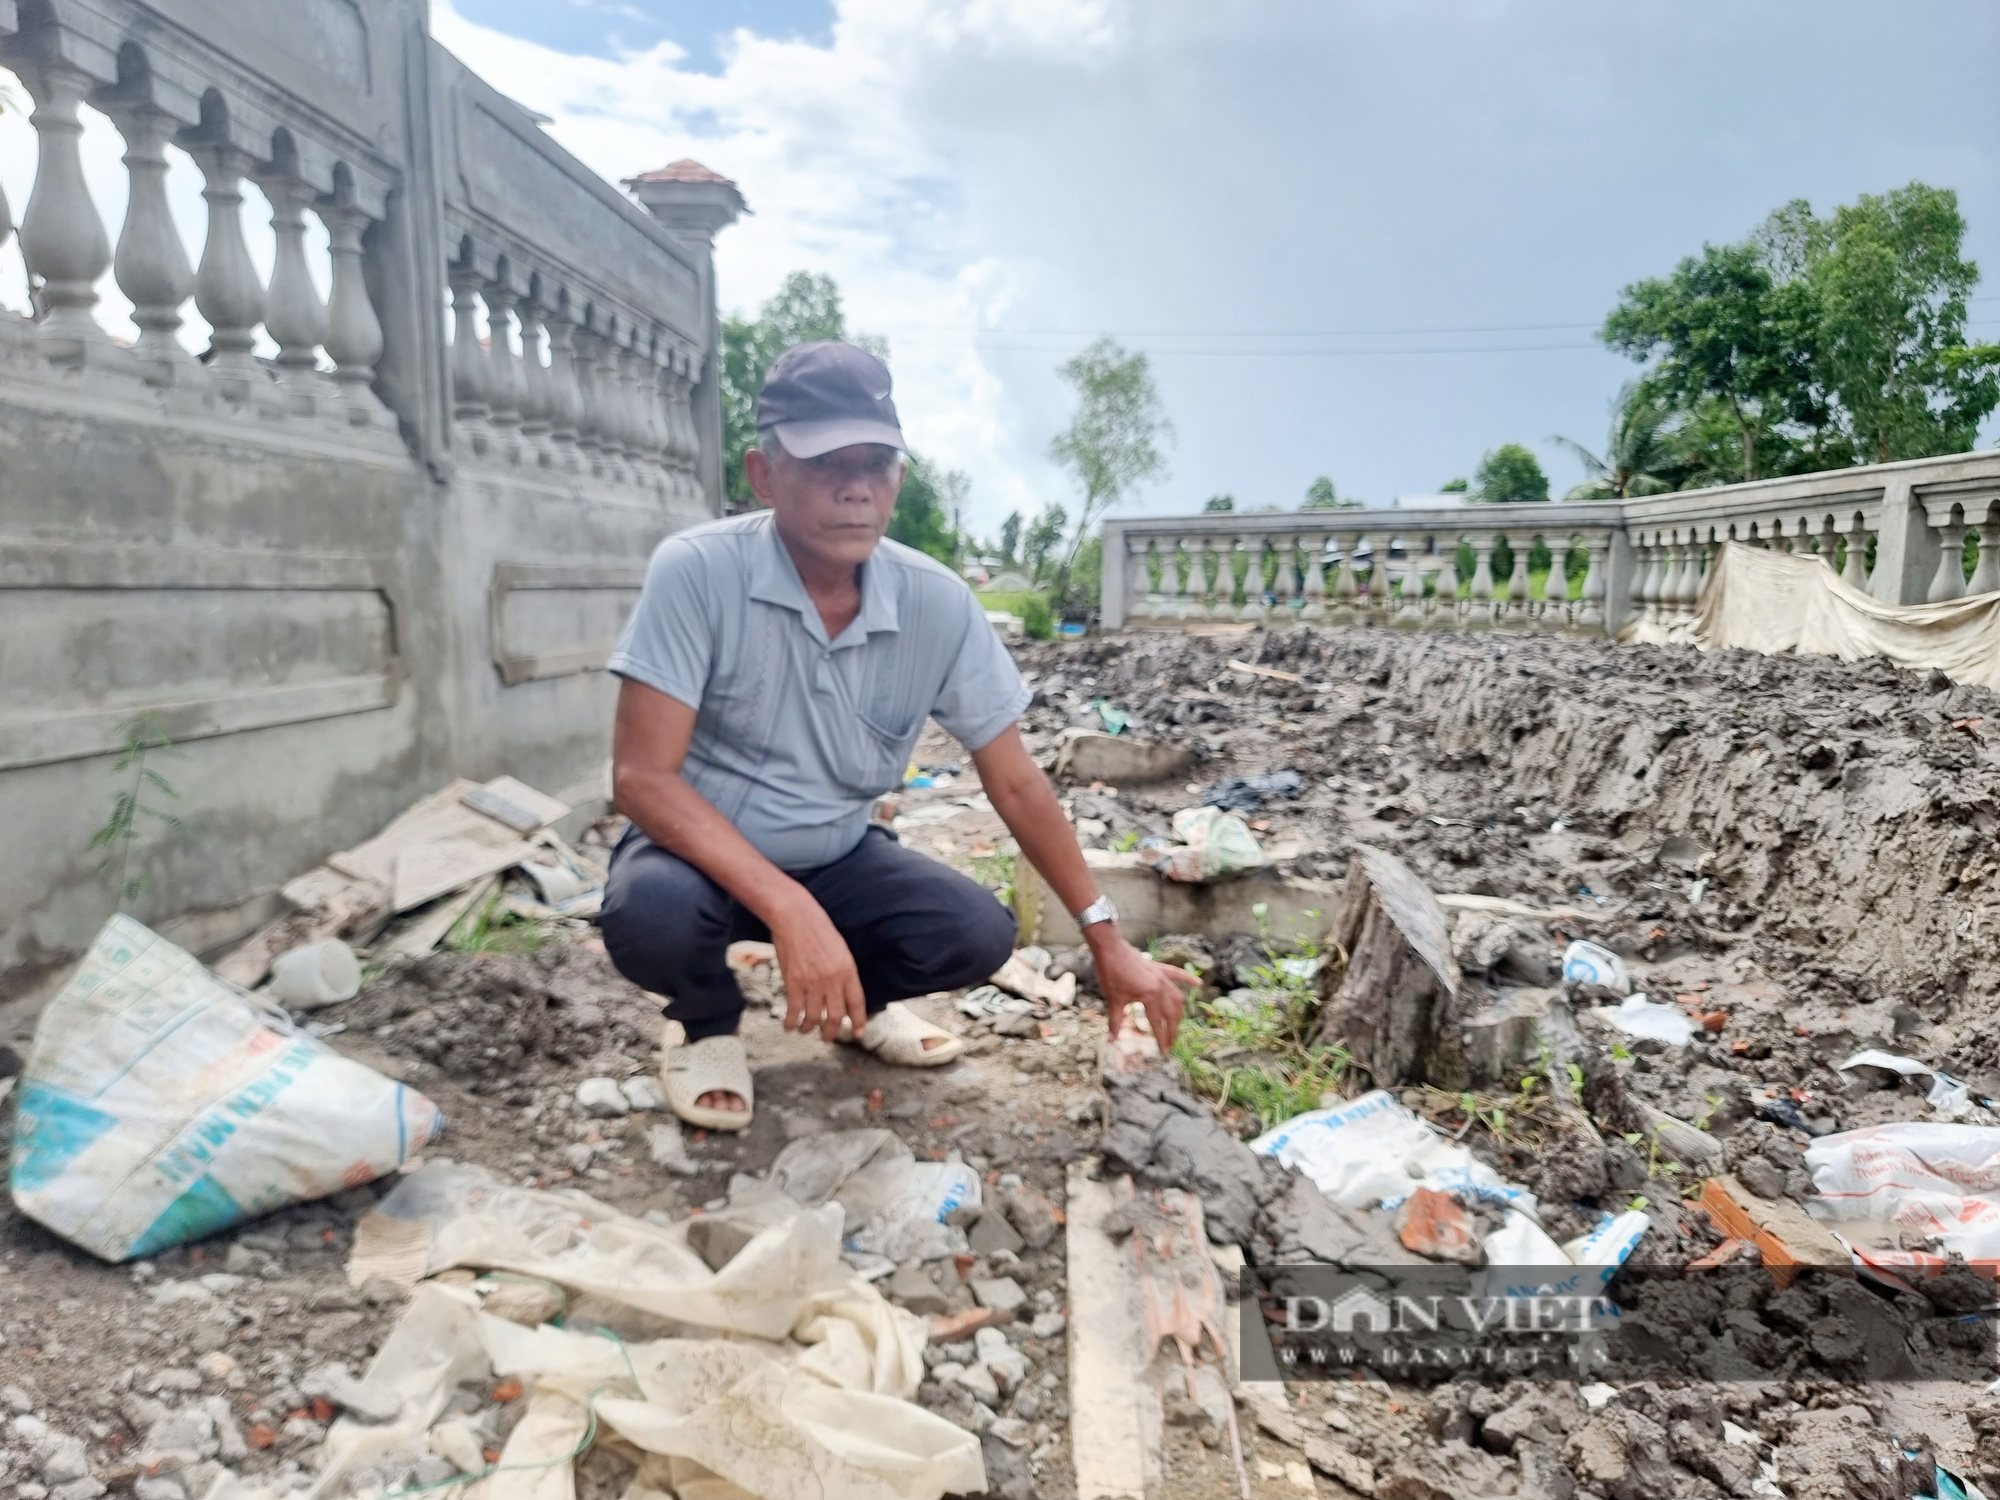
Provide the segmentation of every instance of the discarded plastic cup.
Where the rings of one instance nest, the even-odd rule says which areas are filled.
[[[291,1006],[308,1008],[351,999],[359,992],[362,977],[360,963],[350,947],[340,939],[327,939],[291,950],[274,960],[269,991],[274,997]]]

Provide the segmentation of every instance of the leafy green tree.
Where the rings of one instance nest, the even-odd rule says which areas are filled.
[[[1067,513],[1063,506],[1051,503],[1036,519],[1027,531],[1023,545],[1023,561],[1033,581],[1040,582],[1049,559],[1060,545],[1067,529]]]
[[[1325,510],[1338,508],[1340,504],[1334,483],[1330,477],[1322,475],[1316,478],[1307,488],[1301,510]]]
[[[1073,471],[1083,492],[1083,502],[1069,551],[1057,573],[1057,591],[1061,594],[1078,548],[1105,512],[1120,503],[1136,486],[1160,476],[1166,467],[1162,447],[1173,439],[1173,427],[1166,419],[1146,355],[1127,351],[1105,336],[1059,367],[1059,373],[1075,388],[1079,404],[1068,428],[1051,440],[1051,458]]]
[[[1483,455],[1475,473],[1476,483],[1475,498],[1486,503],[1542,502],[1550,499],[1548,480],[1538,461],[1529,449],[1517,443],[1505,443]]]
[[[2000,350],[1965,346],[1967,300],[1978,279],[1977,265],[1960,254],[1965,225],[1954,191],[1913,183],[1880,196],[1864,196],[1853,205],[1838,207],[1819,235],[1810,238],[1807,278],[1816,294],[1817,351],[1828,385],[1844,409],[1858,453],[1867,461],[1883,462],[1970,449],[1982,420],[2000,404]]]
[[[1612,404],[1612,421],[1602,457],[1573,440],[1559,435],[1551,439],[1571,451],[1582,462],[1588,478],[1567,493],[1567,500],[1621,499],[1664,492],[1675,488],[1674,475],[1685,464],[1674,413],[1653,388],[1638,380],[1624,384]]]
[[[1025,519],[1019,510],[1009,514],[1002,525],[999,550],[1004,566],[1013,567],[1018,559]]]
[[[1088,537],[1078,549],[1072,562],[1066,587],[1059,601],[1064,618],[1085,619],[1101,603],[1103,538],[1100,532]]]
[[[1233,513],[1236,507],[1234,496],[1227,494],[1218,494],[1210,497],[1204,504],[1203,509],[1205,513]]]
[[[913,547],[955,568],[958,558],[958,538],[952,518],[970,484],[965,475],[955,471],[942,471],[923,458],[912,454],[887,532],[890,538]]]
[[[1443,484],[1440,488],[1440,493],[1467,493],[1470,489],[1470,482],[1464,477],[1454,477]]]
[[[1676,407],[1687,411],[1710,397],[1720,402],[1736,423],[1740,447],[1740,478],[1751,479],[1773,470],[1768,463],[1760,468],[1760,444],[1791,415],[1809,380],[1809,356],[1798,294],[1780,290],[1757,245],[1749,243],[1725,246],[1705,245],[1700,256],[1684,258],[1671,275],[1628,285],[1600,333],[1606,343],[1637,360],[1658,359],[1647,376],[1654,389]]]

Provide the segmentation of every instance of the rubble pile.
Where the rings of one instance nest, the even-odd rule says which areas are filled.
[[[957,1065],[918,1072],[780,1031],[784,982],[767,947],[737,945],[759,1110],[738,1137],[684,1130],[663,1107],[656,1081],[658,1002],[620,979],[586,923],[594,892],[547,885],[552,871],[599,879],[615,822],[561,840],[533,808],[425,885],[442,834],[428,825],[293,890],[298,911],[252,957],[335,930],[360,950],[367,978],[355,998],[297,1007],[295,1020],[330,1047],[435,1102],[448,1128],[399,1173],[111,1267],[0,1207],[0,1496],[204,1500],[307,1489],[346,1429],[387,1428],[372,1363],[425,1295],[469,1296],[531,1330],[661,1334],[532,1278],[349,1276],[393,1192],[459,1163],[533,1194],[581,1189],[615,1219],[673,1233],[718,1278],[787,1215],[841,1206],[840,1271],[920,1331],[908,1403],[976,1438],[989,1495],[1071,1500],[1079,1452],[1117,1439],[1072,1380],[1091,1338],[1070,1216],[1085,1191],[1126,1193],[1090,1230],[1120,1269],[1166,1244],[1165,1203],[1193,1200],[1213,1264],[1180,1284],[1235,1294],[1239,1267],[1460,1268],[1536,1262],[1627,1289],[1688,1350],[1757,1365],[1733,1378],[1223,1381],[1220,1354],[1159,1343],[1127,1417],[1157,1434],[1151,1500],[1327,1495],[1419,1500],[1475,1495],[1581,1500],[1940,1496],[1961,1479],[2000,1494],[2000,1400],[1975,1383],[1871,1378],[1868,1346],[1988,1328],[1989,1282],[1941,1278],[1898,1291],[1944,1249],[1924,1227],[1815,1217],[1828,1141],[1874,1126],[2000,1127],[1988,897],[2000,773],[1993,695],[1876,666],[1541,639],[1299,631],[1019,646],[1036,697],[1024,723],[1086,845],[1143,859],[1175,848],[1176,813],[1224,807],[1257,843],[1259,881],[1312,881],[1318,926],[1256,915],[1213,930],[1146,934],[1157,957],[1198,970],[1197,1058],[1108,1034],[1087,951],[1025,948],[988,986],[913,1003],[972,1042]],[[458,1382],[429,1437],[344,1472],[331,1497],[450,1492],[509,1448],[536,1390],[497,1376]],[[930,735],[893,813],[901,836],[1007,889],[1012,846],[941,736]],[[1652,1305],[1638,1268],[1783,1266],[1789,1259],[1842,1274]],[[575,1466],[579,1495],[649,1494],[630,1459],[599,1444]],[[456,830],[513,810],[456,783],[425,814]],[[350,912],[341,893],[367,879],[394,899]],[[1239,1332],[1236,1302],[1201,1314]],[[1151,746],[1136,762],[1105,739]],[[1376,1131],[1350,1151],[1335,1131]]]

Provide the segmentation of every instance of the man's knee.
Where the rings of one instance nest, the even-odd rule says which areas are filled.
[[[956,913],[949,931],[938,934],[938,964],[953,976],[939,988],[952,988],[984,981],[1003,966],[1012,954],[1018,928],[1014,914],[985,889],[968,881],[962,912]]]
[[[672,977],[693,947],[722,944],[722,904],[717,889],[699,871],[655,846],[647,845],[627,850],[622,858],[614,859],[598,921],[608,957],[626,978],[646,989],[661,992],[673,989]]]

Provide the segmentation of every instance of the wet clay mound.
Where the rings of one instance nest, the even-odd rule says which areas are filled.
[[[1204,778],[1287,763],[1349,795],[1329,809],[1319,872],[1330,873],[1349,839],[1390,844],[1437,887],[1545,900],[1582,891],[1624,899],[1634,916],[1675,914],[1682,941],[1754,938],[1768,966],[1863,1001],[1893,994],[1931,1013],[1966,989],[1995,987],[1987,891],[2000,791],[2000,696],[1887,666],[1573,640],[1301,629],[1221,638],[1133,637],[1021,651],[1042,690],[1032,713],[1051,727],[1075,721],[1074,700],[1102,695],[1137,710],[1135,730],[1205,740]],[[1230,659],[1299,674],[1298,685],[1230,669]]]

